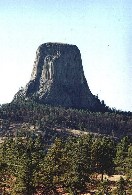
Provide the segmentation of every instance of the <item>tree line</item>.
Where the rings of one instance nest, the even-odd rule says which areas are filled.
[[[132,176],[132,148],[131,141],[128,137],[124,137],[119,143],[114,140],[106,137],[95,137],[91,135],[86,136],[78,137],[70,137],[66,139],[56,138],[53,144],[49,146],[46,145],[43,139],[43,137],[39,136],[34,138],[32,137],[23,138],[17,137],[15,139],[11,138],[8,138],[0,144],[0,193],[4,195],[6,194],[17,195],[30,195],[41,194],[46,195],[59,194],[58,189],[62,187],[64,191],[74,195],[79,194],[87,189],[90,189],[90,186],[94,185],[98,185],[97,181],[94,176],[101,174],[101,181],[99,184],[104,187],[98,189],[107,190],[107,194],[111,194],[108,187],[110,187],[108,183],[104,178],[104,174],[110,175],[115,174],[123,174],[127,175],[128,181],[124,186],[124,182],[123,178],[117,186],[117,190],[115,194],[124,195],[127,189],[128,194],[131,194],[130,189],[130,179]],[[105,194],[105,191],[99,191],[98,194]]]
[[[52,106],[38,104],[32,101],[21,101],[3,105],[0,108],[0,117],[1,121],[0,122],[1,123],[3,129],[8,129],[9,125],[14,122],[17,123],[29,123],[33,125],[38,129],[42,131],[46,130],[47,129],[52,129],[57,128],[64,129],[68,128],[69,129],[79,129],[77,130],[92,132],[100,134],[104,134],[109,135],[113,137],[121,137],[119,138],[129,135],[131,135],[132,119],[132,113],[130,112],[126,112],[118,111],[114,109],[113,110],[109,110],[109,112],[91,112],[87,110],[67,109],[60,107],[50,107]]]

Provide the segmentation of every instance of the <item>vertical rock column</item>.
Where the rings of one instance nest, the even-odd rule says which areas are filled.
[[[48,104],[55,106],[62,106],[67,108],[69,107],[76,108],[95,109],[100,103],[91,92],[89,88],[86,80],[84,74],[80,52],[76,45],[72,45],[59,43],[46,43],[39,46],[36,53],[36,57],[33,68],[30,81],[26,86],[22,93],[25,98],[32,98],[36,101],[41,103]]]

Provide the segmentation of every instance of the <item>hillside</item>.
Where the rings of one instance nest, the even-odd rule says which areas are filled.
[[[21,134],[21,136],[25,136],[25,134],[29,134],[49,132],[54,135],[60,132],[59,129],[64,134],[68,134],[70,130],[76,130],[99,134],[102,134],[108,136],[114,137],[121,138],[125,136],[131,136],[132,131],[131,126],[132,128],[132,113],[128,112],[124,112],[113,110],[109,110],[109,112],[92,112],[85,110],[70,109],[66,109],[61,107],[54,107],[38,104],[32,101],[22,101],[20,102],[13,103],[2,105],[0,108],[0,120],[1,126],[0,135],[3,136],[13,135],[17,134]]]
[[[132,159],[132,149],[131,140],[127,137],[124,138],[117,143],[115,140],[105,137],[100,137],[87,134],[79,137],[70,137],[66,139],[62,138],[57,138],[53,141],[52,145],[48,145],[43,136],[39,135],[34,136],[32,135],[24,137],[15,136],[15,138],[9,137],[3,140],[0,144],[0,193],[8,195],[80,195],[89,194],[104,195],[105,193],[115,195],[123,193],[131,195]]]
[[[129,195],[131,194],[131,177],[132,171],[131,162],[132,142],[131,137],[132,117],[132,113],[128,112],[123,112],[109,109],[109,112],[91,112],[86,110],[68,109],[60,107],[53,107],[36,103],[36,102],[23,100],[25,101],[13,102],[9,104],[1,105],[0,110],[0,193],[3,193],[17,195],[47,195],[52,194],[61,195],[66,193],[77,195],[89,192],[89,194],[96,194],[108,192],[115,194],[122,188]],[[128,177],[123,177],[118,181],[114,181],[106,175],[114,175],[112,174],[125,175]],[[99,178],[101,173],[101,182]],[[109,178],[106,181],[105,177]]]

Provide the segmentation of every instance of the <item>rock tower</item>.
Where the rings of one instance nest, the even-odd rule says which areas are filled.
[[[19,91],[15,96],[14,100],[19,99],[20,96],[27,99],[30,98],[40,103],[47,104],[54,106],[62,106],[67,108],[71,108],[86,109],[95,110],[101,107],[101,104],[97,97],[92,94],[89,88],[84,74],[81,57],[80,51],[76,45],[65,44],[61,43],[46,43],[39,46],[36,52],[36,58],[34,62],[31,78],[29,82],[24,89]]]

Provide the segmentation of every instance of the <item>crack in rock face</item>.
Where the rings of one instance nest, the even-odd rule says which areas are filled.
[[[15,96],[14,100],[19,99],[20,96],[27,99],[30,98],[40,103],[47,104],[54,106],[62,106],[68,108],[72,108],[87,109],[94,110],[101,105],[100,101],[92,94],[89,88],[84,74],[81,57],[80,51],[76,45],[65,44],[61,43],[46,43],[39,46],[36,52],[36,58],[34,62],[31,78],[29,82],[24,89],[19,91]]]

